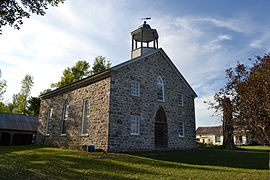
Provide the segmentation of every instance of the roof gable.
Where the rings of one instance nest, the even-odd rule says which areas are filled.
[[[197,95],[190,85],[179,71],[176,67],[171,60],[163,50],[162,48],[161,48],[157,50],[142,56],[137,57],[133,59],[131,59],[125,62],[115,66],[110,69],[112,70],[116,70],[123,67],[141,60],[142,59],[150,56],[157,53],[161,53],[161,55],[162,55],[164,59],[169,65],[173,70],[179,77],[181,79],[182,79],[187,86],[193,94],[195,98],[196,96],[197,98]]]
[[[144,58],[152,55],[156,53],[161,53],[161,54],[169,65],[174,71],[184,82],[190,90],[194,96],[195,97],[197,97],[197,94],[195,92],[186,80],[173,63],[167,55],[163,50],[161,47],[160,49],[158,49],[145,55],[134,58],[119,64],[108,69],[104,71],[90,76],[82,79],[78,81],[72,83],[56,89],[54,90],[41,95],[39,96],[42,98],[47,98],[60,94],[88,85],[101,80],[110,76],[111,71],[116,70],[124,66],[126,66],[132,63],[134,63]]]

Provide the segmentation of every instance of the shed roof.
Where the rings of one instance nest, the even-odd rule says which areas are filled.
[[[214,126],[210,127],[198,127],[196,131],[196,134],[219,134],[223,133],[223,127],[221,126]]]
[[[4,113],[0,113],[0,131],[1,129],[10,130],[29,131],[37,131],[38,121],[38,117],[34,116],[29,116],[18,114],[12,114]]]

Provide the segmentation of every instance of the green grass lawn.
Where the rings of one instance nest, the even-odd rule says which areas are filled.
[[[252,179],[270,180],[269,159],[269,147],[243,147],[243,149],[235,151],[228,151],[220,149],[201,149],[166,152],[145,152],[130,154],[105,153],[99,152],[91,153],[73,150],[35,146],[2,146],[0,149],[0,179],[93,179],[183,179],[239,179],[244,180]]]

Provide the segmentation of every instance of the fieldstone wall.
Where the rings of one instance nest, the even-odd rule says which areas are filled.
[[[42,99],[41,104],[39,120],[38,132],[37,137],[37,143],[46,145],[51,146],[77,148],[81,145],[95,145],[96,148],[99,149],[107,150],[108,146],[108,121],[109,117],[110,83],[110,76],[108,78],[101,80],[87,86],[79,88],[75,90],[46,99]],[[81,130],[83,110],[83,100],[88,99],[90,102],[90,114],[88,135],[81,135]],[[61,136],[60,127],[63,110],[64,103],[69,105],[69,114],[68,118],[66,122],[66,136]],[[49,125],[49,134],[51,135],[45,136],[45,125],[48,112],[49,108],[53,108],[52,120]]]
[[[81,145],[95,145],[96,148],[114,152],[125,151],[154,150],[158,150],[155,146],[155,117],[158,110],[161,106],[165,111],[167,120],[168,136],[168,146],[165,150],[184,149],[195,148],[195,117],[194,102],[195,94],[180,76],[176,72],[172,64],[167,61],[165,56],[158,49],[157,52],[138,60],[132,60],[127,64],[121,67],[112,68],[109,77],[86,86],[44,99],[42,99],[40,112],[39,123],[37,138],[37,143],[52,146],[77,148]],[[89,131],[88,135],[81,135],[81,130],[83,110],[83,102],[87,98],[90,102],[90,108]],[[130,115],[140,115],[140,135],[131,135]],[[157,76],[161,76],[164,82],[165,98],[165,102],[157,101]],[[61,135],[61,122],[64,104],[69,104],[69,116],[66,122],[66,136]],[[140,97],[131,96],[131,81],[135,81],[140,83]],[[53,108],[52,119],[49,124],[49,135],[45,135],[45,125],[48,112],[50,108]],[[184,137],[179,137],[180,122],[184,122]],[[179,106],[179,95],[184,95],[184,106]]]
[[[184,80],[179,77],[171,66],[164,58],[160,51],[149,56],[133,62],[116,70],[111,72],[111,85],[109,135],[109,151],[123,151],[146,150],[155,150],[155,116],[160,106],[161,108],[162,106],[166,113],[168,129],[168,146],[167,150],[180,149],[195,148],[195,129],[194,94],[184,81]],[[131,135],[130,122],[130,114],[140,115],[141,120],[140,123],[140,135]],[[165,101],[161,102],[157,100],[157,86],[156,81],[158,76],[161,76],[165,85]],[[140,97],[132,96],[131,93],[131,82],[133,81],[140,82]],[[185,125],[184,129],[185,137],[179,137],[179,129],[180,121],[183,121]],[[184,97],[184,106],[182,107],[178,105],[178,97],[181,93]]]

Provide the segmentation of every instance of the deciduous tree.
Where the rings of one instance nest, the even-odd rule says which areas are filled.
[[[1,101],[3,97],[2,96],[6,91],[6,89],[7,85],[5,80],[1,80],[1,69],[0,72],[0,99]]]
[[[5,104],[6,103],[0,102],[0,112],[3,113],[10,113],[9,109],[8,108]]]
[[[109,68],[110,68],[111,64],[109,60],[107,61],[105,57],[99,56],[95,58],[91,72],[91,74],[96,74],[105,70]]]
[[[27,107],[26,114],[32,116],[37,116],[39,115],[40,105],[40,98],[36,97],[31,97],[28,101],[28,105]]]
[[[15,109],[13,111],[14,113],[19,114],[26,114],[26,112],[27,102],[30,96],[31,90],[32,87],[34,82],[33,81],[33,77],[29,75],[26,75],[22,81],[21,84],[21,89],[18,95],[17,96],[17,103]]]
[[[255,61],[250,68],[245,67],[242,74],[243,74],[242,78],[243,80],[238,83],[236,89],[238,98],[237,109],[238,110],[237,117],[237,125],[242,127],[252,137],[260,141],[265,144],[270,144],[270,55],[268,54],[263,57],[256,57]],[[239,69],[239,64],[236,68],[236,70]]]
[[[65,1],[63,0],[1,0],[0,3],[0,34],[1,34],[3,26],[8,25],[15,28],[15,29],[19,29],[20,27],[23,23],[23,18],[28,18],[30,17],[30,13],[33,13],[39,15],[45,15],[45,10],[49,8],[48,7],[49,5],[53,6],[57,6],[59,3],[63,3]]]
[[[266,54],[263,58],[257,56],[250,67],[246,65],[238,63],[234,69],[231,68],[226,70],[226,77],[228,81],[224,87],[214,96],[215,103],[210,103],[211,107],[218,111],[220,110],[223,114],[224,133],[232,133],[232,128],[236,128],[241,130],[254,139],[259,140],[265,144],[270,144],[270,55]],[[231,146],[225,143],[231,143],[231,137],[223,142],[226,147],[230,148]],[[225,140],[228,136],[224,136]]]
[[[74,66],[66,68],[63,72],[63,74],[60,81],[57,82],[52,84],[51,85],[52,88],[58,88],[71,83],[77,81],[90,74],[90,69],[89,71],[90,66],[88,62],[84,61],[78,61]]]
[[[54,88],[59,88],[79,80],[90,75],[92,75],[103,71],[109,68],[110,68],[111,64],[109,60],[108,62],[105,57],[99,56],[95,58],[92,69],[90,71],[90,66],[88,62],[84,61],[78,61],[74,66],[66,68],[63,72],[62,76],[60,81],[51,84],[51,88],[56,89]],[[48,89],[43,91],[45,92],[45,93],[50,91],[52,89]]]

